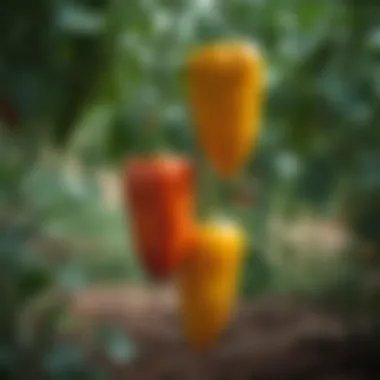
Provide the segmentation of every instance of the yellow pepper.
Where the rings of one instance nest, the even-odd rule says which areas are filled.
[[[179,288],[181,317],[187,340],[193,348],[201,351],[212,347],[217,342],[223,331],[227,328],[233,312],[238,291],[242,261],[244,256],[245,236],[239,226],[229,221],[211,221],[198,226],[191,249],[191,253],[183,263],[179,273]]]
[[[217,42],[202,48],[193,55],[188,62],[189,90],[189,101],[195,124],[195,129],[200,145],[216,171],[223,178],[229,178],[238,172],[248,159],[251,150],[256,144],[259,133],[265,82],[265,69],[263,60],[259,50],[255,47],[243,42]]]

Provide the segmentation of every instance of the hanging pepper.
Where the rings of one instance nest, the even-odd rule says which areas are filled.
[[[202,148],[219,176],[223,178],[230,178],[244,165],[252,148],[256,145],[259,133],[262,110],[265,71],[263,59],[258,49],[246,43],[240,42],[223,42],[209,45],[196,52],[190,59],[188,63],[189,87],[189,100],[195,124],[196,134]]]
[[[185,334],[191,346],[199,350],[207,349],[212,347],[227,327],[232,315],[236,301],[245,246],[245,239],[243,231],[236,225],[230,222],[215,221],[217,222],[209,222],[199,226],[196,230],[191,248],[192,252],[185,260],[179,271],[179,285],[181,313]]]
[[[124,197],[129,209],[137,250],[140,256],[141,262],[151,276],[162,279],[171,275],[176,269],[185,255],[188,241],[192,231],[192,226],[194,206],[194,178],[192,164],[184,158],[166,156],[164,157],[133,159],[124,172]]]

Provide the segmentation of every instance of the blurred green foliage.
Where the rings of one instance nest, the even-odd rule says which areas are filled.
[[[259,151],[252,159],[244,176],[249,181],[256,177],[259,191],[241,214],[256,239],[246,262],[243,292],[249,297],[270,289],[283,290],[313,287],[316,279],[336,278],[339,269],[330,263],[328,275],[325,266],[318,268],[295,267],[292,261],[272,269],[267,249],[266,220],[271,210],[288,215],[296,213],[300,205],[310,205],[318,213],[329,213],[331,201],[336,205],[357,242],[354,257],[369,245],[379,258],[380,111],[378,100],[380,92],[380,46],[379,7],[368,2],[319,0],[306,2],[301,0],[127,0],[34,0],[3,0],[0,15],[0,99],[15,109],[19,122],[11,129],[5,113],[0,114],[0,300],[2,305],[0,347],[0,378],[14,378],[18,362],[6,358],[18,358],[21,347],[11,326],[28,299],[54,284],[70,291],[97,281],[141,280],[142,276],[133,257],[133,237],[129,236],[128,224],[121,209],[106,210],[98,179],[99,169],[118,170],[125,155],[138,154],[151,148],[151,133],[164,146],[173,150],[198,155],[190,129],[191,118],[186,109],[184,61],[193,47],[211,39],[223,37],[242,37],[255,40],[263,48],[268,62],[268,97]],[[85,376],[77,368],[81,355],[58,347],[57,356],[47,359],[49,368],[71,378]],[[42,237],[61,240],[69,254],[57,264],[46,263],[41,257],[41,246],[32,250],[29,242]],[[80,172],[75,176],[67,176],[64,163],[73,157],[79,162]],[[120,350],[129,353],[128,340]],[[83,240],[90,244],[84,246],[76,243]],[[71,354],[64,361],[63,351]]]

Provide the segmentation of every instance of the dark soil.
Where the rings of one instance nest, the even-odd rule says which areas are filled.
[[[203,355],[192,352],[183,340],[177,315],[177,303],[172,290],[146,290],[128,287],[116,289],[98,289],[78,295],[73,301],[73,311],[90,323],[105,323],[116,324],[125,328],[138,345],[138,355],[131,363],[123,365],[108,364],[100,351],[94,354],[93,358],[98,364],[103,360],[111,379],[147,380],[353,380],[380,379],[380,355],[372,329],[372,323],[368,320],[358,320],[348,326],[336,313],[303,302],[281,297],[273,297],[254,301],[241,305],[229,331],[225,335],[218,346],[213,351]]]

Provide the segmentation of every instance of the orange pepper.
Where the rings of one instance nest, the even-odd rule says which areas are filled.
[[[186,336],[191,346],[199,350],[211,348],[216,342],[228,325],[232,315],[236,301],[245,246],[245,236],[240,227],[230,222],[214,221],[202,224],[197,228],[191,248],[192,252],[185,260],[179,272],[179,283],[181,315]]]
[[[244,42],[218,42],[206,46],[195,52],[188,62],[189,86],[189,99],[192,113],[194,118],[196,134],[201,146],[217,173],[223,178],[230,178],[244,165],[249,156],[251,149],[255,147],[258,139],[262,109],[265,72],[264,62],[258,49]]]

